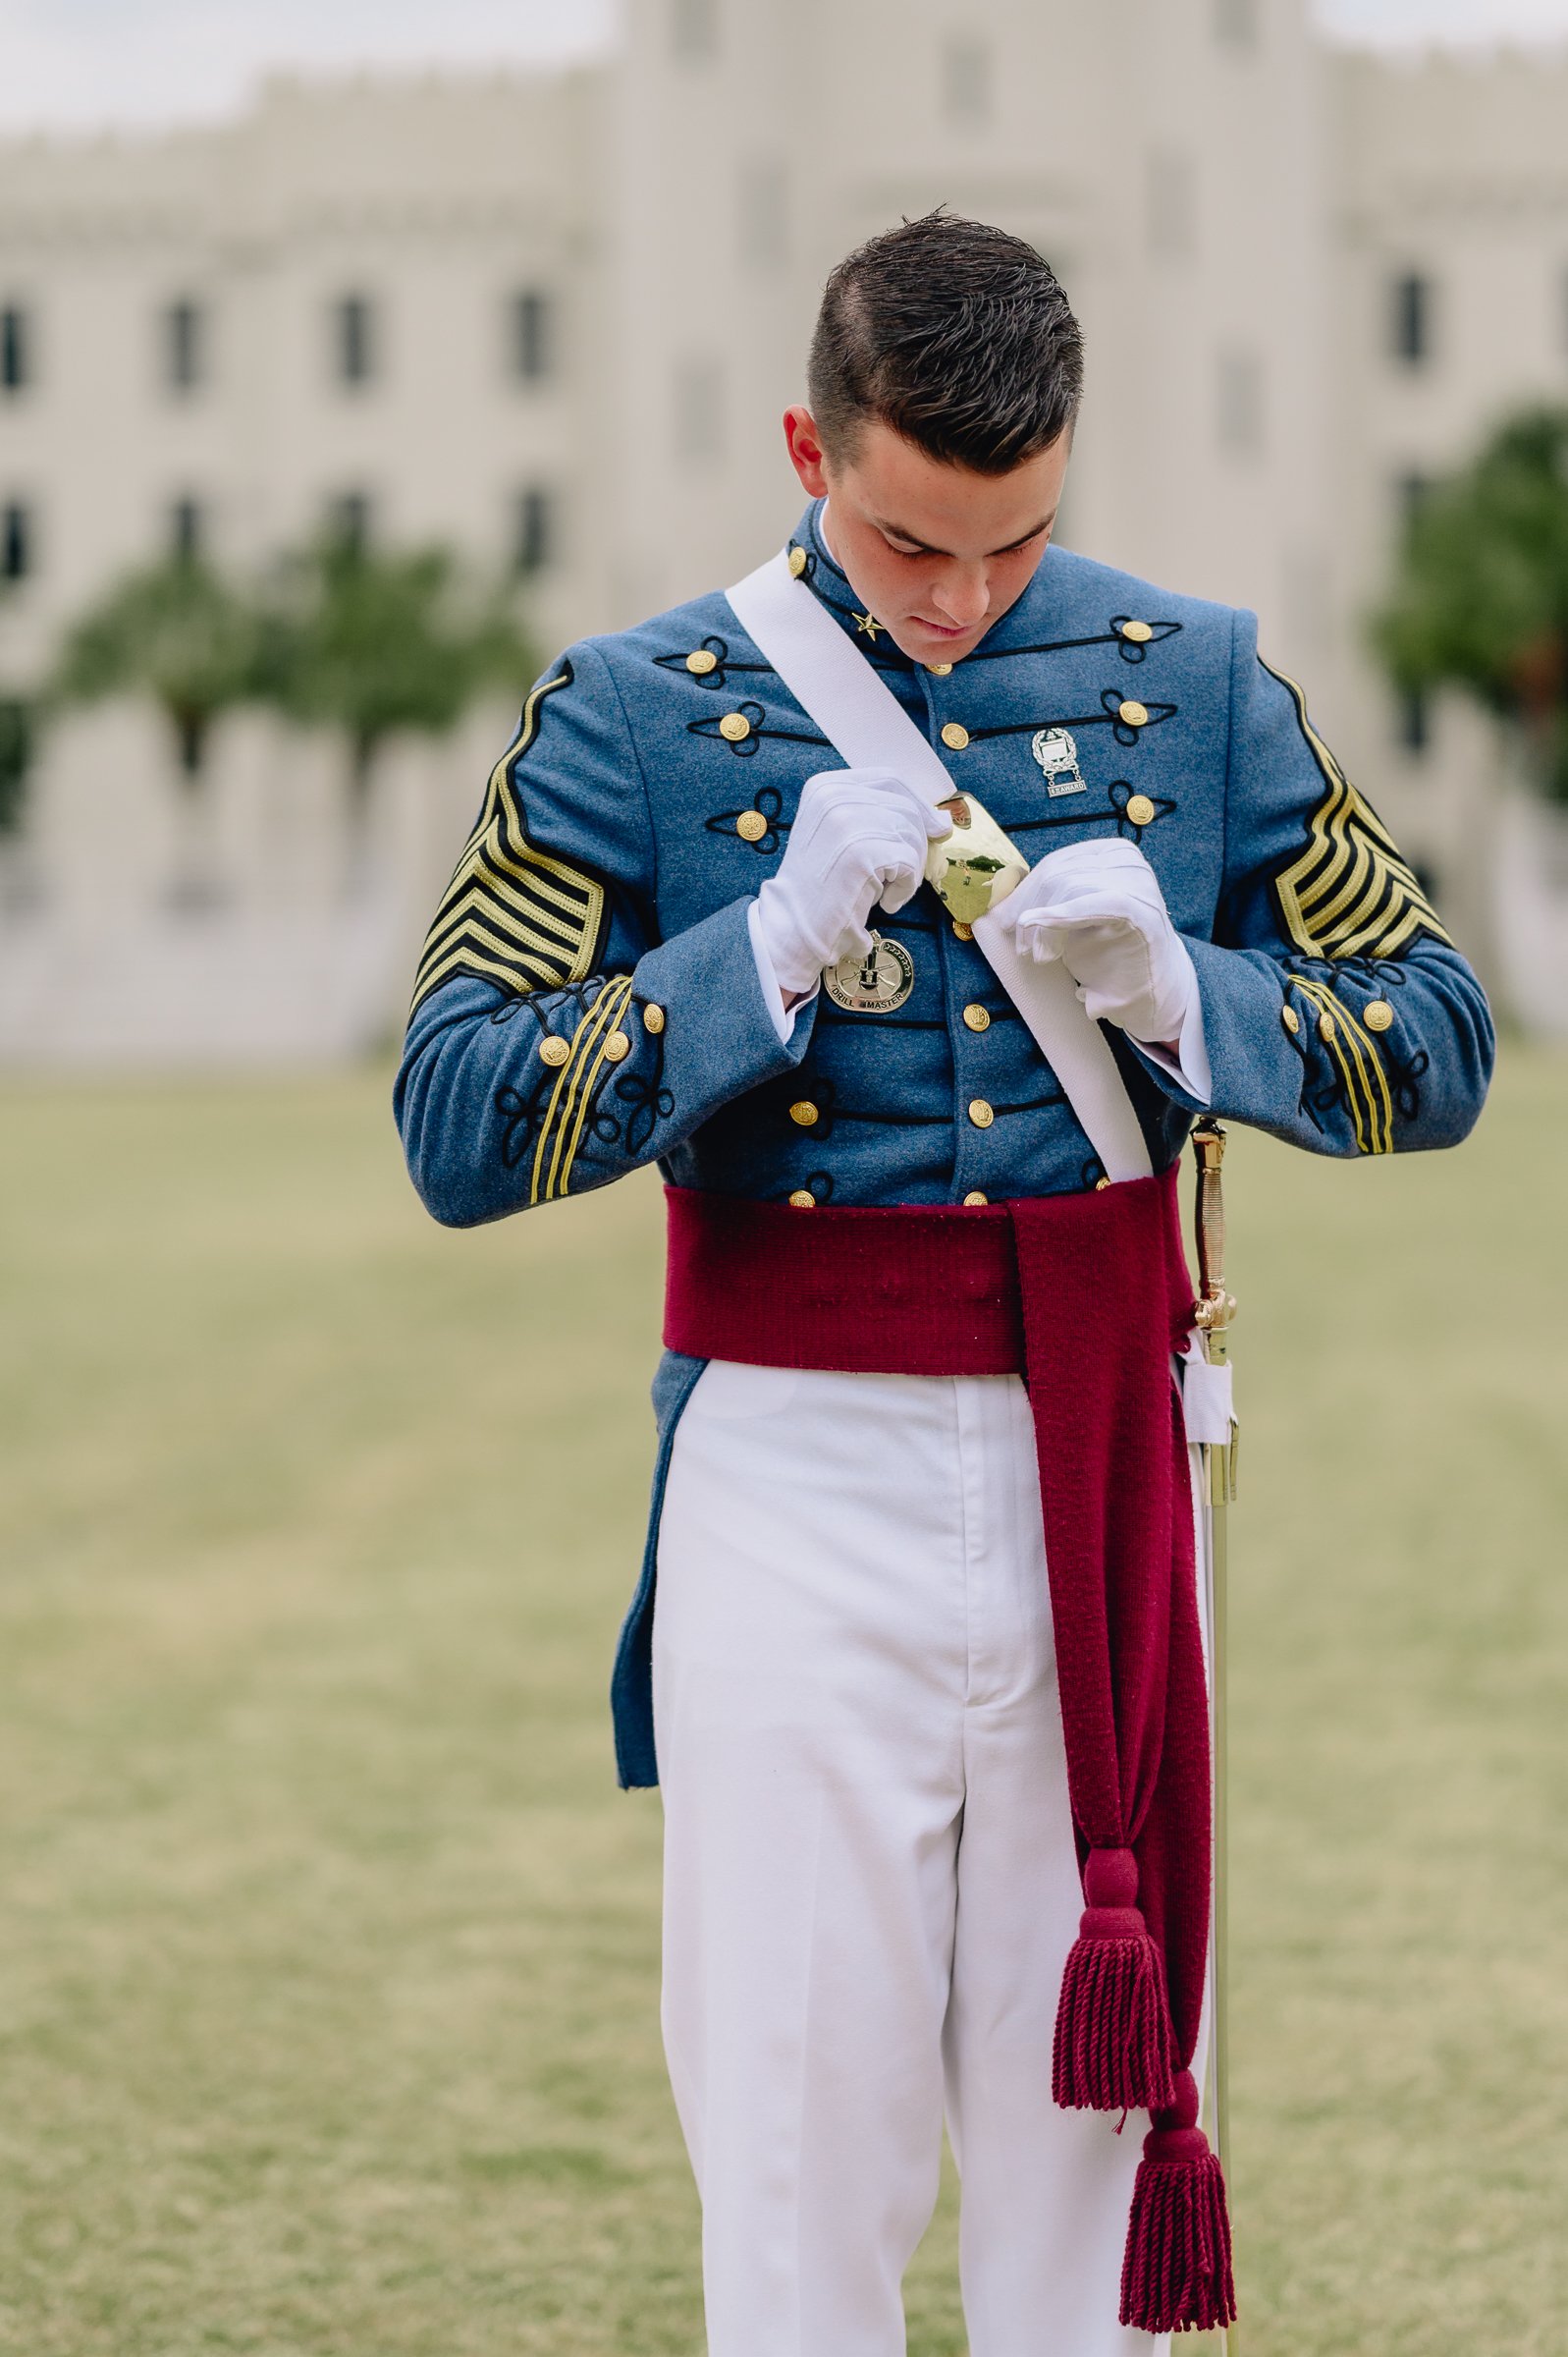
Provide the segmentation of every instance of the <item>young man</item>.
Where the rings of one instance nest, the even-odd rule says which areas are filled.
[[[1251,617],[1168,593],[1050,545],[1081,387],[1080,335],[1057,281],[1032,248],[1000,231],[937,215],[876,238],[832,275],[787,442],[810,504],[778,566],[629,631],[573,647],[534,687],[425,949],[396,1099],[410,1173],[436,1218],[466,1226],[600,1184],[655,1159],[673,1187],[671,1294],[653,1530],[614,1686],[622,1781],[663,1783],[668,1836],[664,2024],[674,2088],[702,2196],[712,2357],[892,2357],[904,2346],[899,2281],[935,2202],[945,2108],[963,2179],[962,2282],[972,2357],[1102,2357],[1230,2312],[1222,2191],[1192,2111],[1208,1915],[1208,1753],[1186,1454],[1169,1371],[1193,1313],[1171,1223],[1171,1174],[1193,1117],[1207,1111],[1343,1157],[1456,1143],[1478,1116],[1493,1046],[1483,994],[1389,838],[1314,732],[1299,690],[1259,661]],[[1156,2112],[1149,2142],[1116,2132],[1125,2106]]]

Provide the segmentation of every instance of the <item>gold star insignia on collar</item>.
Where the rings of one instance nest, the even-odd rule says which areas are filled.
[[[855,616],[857,630],[866,633],[875,644],[879,631],[887,627],[878,622],[869,611]]]

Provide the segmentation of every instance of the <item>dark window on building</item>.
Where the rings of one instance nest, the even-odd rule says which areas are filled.
[[[1425,688],[1413,687],[1400,690],[1397,700],[1397,734],[1400,744],[1411,755],[1426,753],[1431,740],[1430,696]]]
[[[1258,0],[1215,0],[1215,26],[1217,39],[1231,46],[1249,48],[1256,44],[1259,27]]]
[[[521,290],[513,301],[513,358],[514,374],[522,381],[532,383],[544,382],[554,373],[556,337],[555,305],[551,297],[540,289]]]
[[[780,159],[756,159],[740,164],[737,208],[740,258],[746,266],[774,270],[787,262],[789,244],[789,191],[787,166]]]
[[[1429,361],[1433,354],[1434,326],[1434,292],[1432,281],[1422,273],[1412,271],[1396,275],[1390,286],[1390,337],[1393,356],[1406,366],[1419,366]]]
[[[722,458],[725,445],[725,389],[722,365],[714,359],[689,357],[676,364],[674,387],[675,455],[687,462],[706,462]]]
[[[0,513],[0,579],[14,583],[27,579],[35,568],[34,533],[29,510],[22,502],[6,502]]]
[[[375,312],[371,301],[363,295],[351,294],[340,299],[334,308],[334,357],[337,376],[345,385],[361,386],[370,382],[376,371],[377,361]]]
[[[1265,425],[1264,374],[1261,360],[1255,353],[1232,351],[1217,356],[1217,429],[1220,446],[1234,456],[1249,458],[1257,456],[1263,448]]]
[[[6,304],[0,311],[0,389],[11,395],[25,390],[31,381],[32,367],[28,314],[18,304]]]
[[[988,43],[967,36],[946,41],[942,56],[942,92],[944,113],[948,121],[967,128],[978,128],[989,120],[992,110],[992,56]]]
[[[1194,159],[1188,154],[1167,151],[1151,153],[1146,160],[1145,190],[1147,242],[1151,254],[1162,261],[1186,262],[1194,258],[1198,244],[1198,174]]]
[[[524,576],[535,575],[556,562],[558,537],[556,502],[551,491],[541,486],[530,486],[518,493],[515,505],[514,560],[515,572]]]
[[[204,380],[206,369],[206,328],[203,308],[192,300],[179,299],[168,305],[163,316],[164,369],[165,381],[171,389],[182,392],[192,390]]]
[[[14,834],[20,825],[26,802],[27,782],[33,754],[35,736],[32,711],[27,703],[11,697],[0,699],[0,836]]]
[[[669,0],[671,48],[676,56],[682,59],[699,59],[712,55],[717,47],[719,36],[719,0]]]
[[[1407,540],[1414,526],[1424,510],[1433,488],[1432,478],[1419,470],[1408,470],[1396,477],[1395,492],[1398,530],[1402,541]]]
[[[181,563],[193,563],[205,554],[205,522],[201,503],[193,496],[182,496],[172,501],[169,518],[169,539],[171,554]]]
[[[338,494],[328,503],[327,527],[329,537],[342,549],[352,556],[362,556],[367,552],[372,537],[373,508],[370,496],[366,492],[354,490]]]

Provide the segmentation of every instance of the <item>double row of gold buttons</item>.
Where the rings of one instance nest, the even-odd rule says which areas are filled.
[[[568,1038],[552,1034],[545,1038],[539,1048],[540,1062],[552,1069],[559,1069],[569,1060],[572,1044]],[[619,1029],[608,1032],[600,1044],[600,1051],[606,1061],[618,1065],[631,1053],[633,1043],[628,1034]],[[667,1018],[664,1009],[655,1003],[646,1003],[641,1009],[643,1027],[648,1034],[657,1035],[664,1030]]]

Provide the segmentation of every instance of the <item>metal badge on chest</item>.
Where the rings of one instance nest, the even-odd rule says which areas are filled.
[[[1053,798],[1087,792],[1087,786],[1079,765],[1075,740],[1067,729],[1056,727],[1038,730],[1032,740],[1032,755],[1046,777],[1048,795]]]
[[[873,931],[869,950],[864,956],[851,952],[824,970],[824,987],[833,1003],[847,1013],[872,1014],[892,1013],[906,1004],[914,987],[914,961],[901,945]]]

